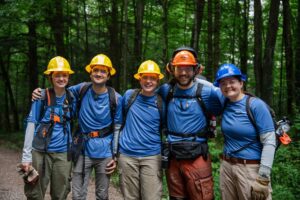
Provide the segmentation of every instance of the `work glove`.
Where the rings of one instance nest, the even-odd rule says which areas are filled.
[[[269,194],[269,186],[270,179],[265,177],[259,176],[251,185],[251,199],[254,200],[263,200],[267,199],[267,198]]]

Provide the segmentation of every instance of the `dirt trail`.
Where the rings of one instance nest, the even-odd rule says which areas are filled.
[[[24,194],[23,189],[24,184],[22,180],[19,176],[16,171],[16,166],[19,161],[20,163],[21,152],[11,150],[4,147],[0,145],[0,200],[25,200],[26,198]],[[122,197],[118,189],[110,185],[109,194],[109,200],[122,200]],[[87,200],[91,200],[95,199],[95,192],[94,194],[95,189],[93,181],[91,181],[88,190],[89,190]],[[46,200],[50,200],[49,190],[46,195]],[[71,195],[70,193],[67,200],[71,199]]]

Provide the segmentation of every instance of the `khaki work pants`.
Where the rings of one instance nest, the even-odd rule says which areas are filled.
[[[161,159],[161,155],[150,156],[144,157],[132,157],[121,154],[118,160],[119,162],[120,184],[123,195],[125,200],[160,200],[162,197],[162,180]]]
[[[28,200],[43,200],[49,183],[50,181],[50,195],[52,200],[62,200],[66,199],[68,194],[70,191],[70,176],[72,163],[69,161],[67,161],[67,153],[46,153],[40,152],[33,150],[32,153],[32,165],[38,172],[40,176],[38,181],[35,185],[25,184],[24,188],[25,194]],[[44,155],[45,157],[45,169],[43,170]]]
[[[222,160],[221,159],[220,176],[220,187],[221,195],[223,200],[247,200],[251,199],[251,185],[256,179],[258,175],[259,165],[260,164],[232,164],[226,161]],[[270,192],[267,200],[271,200],[272,198],[271,194],[272,190],[270,184],[269,189]]]

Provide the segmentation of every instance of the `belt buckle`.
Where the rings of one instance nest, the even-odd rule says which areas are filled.
[[[89,136],[92,138],[94,138],[99,136],[99,132],[97,131],[93,131],[89,133]]]
[[[230,161],[232,164],[236,164],[239,163],[238,160],[238,158],[230,157]]]

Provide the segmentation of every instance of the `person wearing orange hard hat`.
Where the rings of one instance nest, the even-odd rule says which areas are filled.
[[[192,200],[214,199],[212,168],[208,147],[207,139],[214,136],[215,132],[215,127],[210,127],[212,115],[220,114],[222,110],[222,104],[219,98],[220,94],[216,92],[211,84],[203,84],[197,80],[196,75],[199,73],[200,65],[196,51],[189,47],[180,47],[174,51],[171,59],[167,66],[167,71],[174,77],[171,81],[161,86],[158,93],[161,94],[166,104],[166,128],[167,140],[162,151],[163,157],[168,159],[168,165],[166,165],[166,172],[169,195],[169,200],[175,200],[194,199]]]
[[[24,188],[27,199],[44,199],[48,184],[50,183],[50,195],[52,199],[66,199],[70,189],[70,183],[69,181],[71,169],[71,161],[67,159],[67,155],[72,139],[70,121],[75,115],[76,109],[76,103],[70,91],[66,87],[69,81],[69,75],[74,73],[66,59],[60,56],[56,56],[50,60],[46,70],[44,74],[48,76],[52,87],[46,89],[46,99],[35,101],[32,104],[30,113],[27,119],[27,125],[22,158],[22,162],[18,167],[20,173],[24,172],[25,187]]]
[[[130,89],[126,91],[123,97],[123,108],[124,112],[123,117],[124,123],[122,131],[120,132],[118,166],[120,174],[120,185],[122,193],[125,199],[158,200],[162,199],[162,181],[161,158],[161,130],[164,117],[164,104],[161,97],[155,92],[159,84],[159,82],[164,76],[161,72],[157,63],[151,60],[148,60],[141,63],[136,74],[134,74],[134,78],[138,80],[140,84],[141,89]]]

